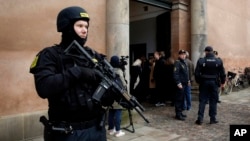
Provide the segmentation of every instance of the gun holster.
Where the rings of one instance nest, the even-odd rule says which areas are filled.
[[[55,124],[51,122],[44,116],[41,116],[40,118],[40,122],[42,122],[45,127],[46,130],[48,134],[49,134],[54,131],[57,132],[68,134],[71,133],[71,134],[73,133],[73,129],[71,125],[66,123],[61,123],[53,125]]]

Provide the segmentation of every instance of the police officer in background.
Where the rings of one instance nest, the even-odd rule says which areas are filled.
[[[203,122],[204,114],[206,103],[208,100],[209,102],[209,108],[210,124],[214,124],[218,123],[217,118],[216,120],[217,110],[218,92],[218,88],[219,86],[224,87],[225,79],[226,78],[225,71],[222,60],[215,57],[213,52],[213,48],[211,46],[207,46],[205,49],[205,57],[198,60],[197,63],[195,70],[195,79],[196,81],[199,85],[199,104],[198,117],[196,121],[194,122],[200,126]]]
[[[186,91],[184,90],[188,88],[185,88],[191,85],[189,78],[189,74],[188,67],[185,61],[186,55],[186,51],[184,50],[180,50],[178,54],[179,54],[179,56],[177,60],[175,61],[174,66],[174,78],[177,88],[175,99],[175,110],[176,116],[174,117],[178,120],[185,120],[186,117],[187,116],[182,113],[183,109],[184,99],[185,93]]]
[[[89,17],[87,12],[83,8],[76,6],[68,7],[60,11],[57,17],[57,31],[62,33],[61,43],[44,49],[38,53],[30,68],[30,72],[34,74],[35,84],[38,95],[42,98],[47,98],[49,105],[48,113],[49,121],[47,124],[45,123],[44,137],[45,141],[74,141],[78,140],[85,141],[106,141],[106,130],[102,123],[105,112],[105,110],[101,107],[110,105],[114,102],[110,97],[108,101],[103,100],[101,104],[95,103],[91,98],[101,80],[101,74],[89,65],[91,64],[84,56],[76,57],[79,54],[74,54],[74,50],[70,56],[64,53],[65,49],[75,40],[88,52],[95,61],[100,60],[102,55],[84,45],[87,39],[89,24]]]

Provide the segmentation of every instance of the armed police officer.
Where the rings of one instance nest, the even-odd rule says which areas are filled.
[[[178,54],[179,54],[179,56],[177,60],[175,61],[174,66],[174,78],[177,88],[175,99],[175,110],[176,116],[174,117],[178,120],[185,120],[186,116],[186,115],[182,113],[183,110],[184,98],[186,91],[185,92],[186,87],[190,86],[191,84],[189,78],[189,74],[188,67],[185,61],[186,55],[186,51],[184,50],[180,50]]]
[[[217,118],[216,120],[217,111],[218,91],[218,87],[223,87],[225,82],[226,74],[225,76],[225,71],[222,60],[215,57],[213,52],[213,48],[211,46],[207,46],[205,49],[205,57],[198,60],[197,63],[195,70],[195,79],[196,81],[199,85],[199,104],[198,117],[195,123],[199,125],[201,125],[203,122],[205,107],[208,100],[209,102],[209,108],[210,124],[214,124],[218,123]]]
[[[46,123],[44,123],[45,127],[44,134],[45,141],[71,141],[75,140],[88,141],[106,141],[106,131],[104,126],[102,126],[105,111],[102,107],[106,105],[110,105],[113,103],[111,98],[107,101],[103,100],[101,104],[94,103],[91,97],[101,80],[100,72],[96,71],[90,64],[88,60],[83,56],[77,57],[77,53],[73,51],[68,55],[64,53],[65,49],[74,41],[77,41],[91,56],[96,61],[100,60],[102,55],[84,45],[87,39],[89,24],[89,15],[83,8],[76,6],[71,7],[68,7],[60,11],[57,17],[57,31],[62,33],[62,36],[60,44],[48,47],[39,52],[36,57],[31,66],[30,71],[34,76],[36,89],[38,94],[41,98],[47,98],[49,103],[48,116],[50,120]],[[41,121],[45,122],[44,119]]]

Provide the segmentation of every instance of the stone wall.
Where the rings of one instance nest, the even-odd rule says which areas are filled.
[[[106,0],[91,1],[87,0],[77,0],[71,1],[67,0],[53,1],[49,0],[35,1],[26,0],[18,1],[17,0],[13,1],[0,0],[0,15],[1,19],[0,22],[1,26],[0,31],[0,102],[0,141],[10,141],[21,140],[42,135],[42,125],[39,121],[39,117],[47,113],[48,104],[46,100],[39,98],[35,90],[33,76],[29,72],[30,65],[38,51],[45,47],[59,43],[61,36],[56,29],[56,20],[58,12],[62,9],[68,6],[75,6],[75,5],[84,7],[88,11],[90,18],[90,22],[89,35],[87,45],[102,53],[106,53]]]
[[[39,122],[40,116],[43,115],[47,116],[47,110],[43,111],[31,112],[30,113],[22,114],[17,114],[9,116],[2,116],[0,120],[0,140],[3,141],[18,141],[31,139],[37,137],[39,137],[43,135],[43,127],[42,123]]]
[[[110,21],[108,22],[111,36],[107,39],[107,25],[106,10],[107,0],[82,0],[71,1],[67,0],[53,1],[49,0],[37,1],[24,0],[20,1],[12,1],[0,0],[0,15],[1,19],[0,38],[0,93],[0,140],[19,140],[36,136],[41,134],[42,126],[38,121],[40,115],[46,114],[48,102],[38,97],[35,90],[33,77],[29,72],[29,67],[37,52],[46,46],[50,46],[60,41],[60,34],[56,32],[56,16],[61,9],[68,6],[77,5],[84,7],[88,11],[90,18],[89,39],[88,37],[87,45],[103,53],[106,53],[107,40],[112,47],[111,54],[117,47],[113,44],[112,40],[121,37],[115,34],[117,23],[121,24],[120,27],[124,27],[121,31],[130,27],[127,25],[128,15],[124,16],[125,21],[116,20],[112,16],[113,10],[109,10]],[[248,0],[235,1],[221,0],[207,0],[207,43],[212,46],[219,52],[219,56],[223,59],[227,70],[234,69],[243,68],[250,65],[248,58],[250,51],[248,39],[250,35],[248,31],[250,26],[249,18],[250,14],[248,7],[250,3]],[[174,0],[176,9],[172,12],[172,24],[173,28],[172,39],[172,46],[174,53],[183,48],[190,50],[190,37],[188,36],[190,31],[190,17],[189,0]],[[127,40],[128,33],[119,32],[119,35],[125,35]],[[108,3],[119,2],[116,0],[109,0]],[[125,47],[129,44],[126,40],[123,46]],[[123,3],[118,3],[121,5],[127,3],[122,0]],[[126,51],[124,47],[122,51]],[[124,11],[129,10],[125,8]]]
[[[233,1],[223,0],[217,1],[211,0],[207,0],[207,23],[208,45],[214,46],[214,49],[218,51],[218,55],[224,60],[224,64],[227,70],[233,70],[237,71],[239,68],[243,69],[247,66],[250,66],[249,56],[250,52],[250,40],[249,42],[250,34],[249,30],[250,28],[250,9],[249,11],[250,2],[249,0]]]
[[[105,45],[106,41],[106,28],[105,26],[106,14],[105,10],[106,6],[105,0],[99,0],[98,3],[85,0],[77,0],[73,2],[67,0],[55,1],[46,0],[42,1],[34,1],[30,2],[29,0],[17,1],[8,1],[0,0],[1,5],[0,6],[1,25],[0,34],[0,78],[0,117],[3,116],[30,112],[34,112],[39,110],[43,110],[47,108],[47,101],[42,99],[37,96],[34,85],[33,75],[29,73],[29,67],[37,52],[43,48],[49,46],[59,43],[61,36],[56,29],[56,18],[59,11],[63,8],[74,5],[82,6],[88,11],[90,18],[90,22],[89,35],[87,45],[101,52],[105,53],[106,49]]]

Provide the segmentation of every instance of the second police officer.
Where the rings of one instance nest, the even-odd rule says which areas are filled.
[[[186,86],[187,87],[191,85],[189,78],[189,74],[188,67],[185,61],[186,53],[186,51],[184,50],[180,50],[178,54],[179,54],[179,56],[177,60],[175,61],[174,66],[174,78],[177,88],[175,100],[175,110],[176,116],[174,117],[178,120],[185,120],[186,115],[185,115],[182,113],[183,109],[184,99]]]

